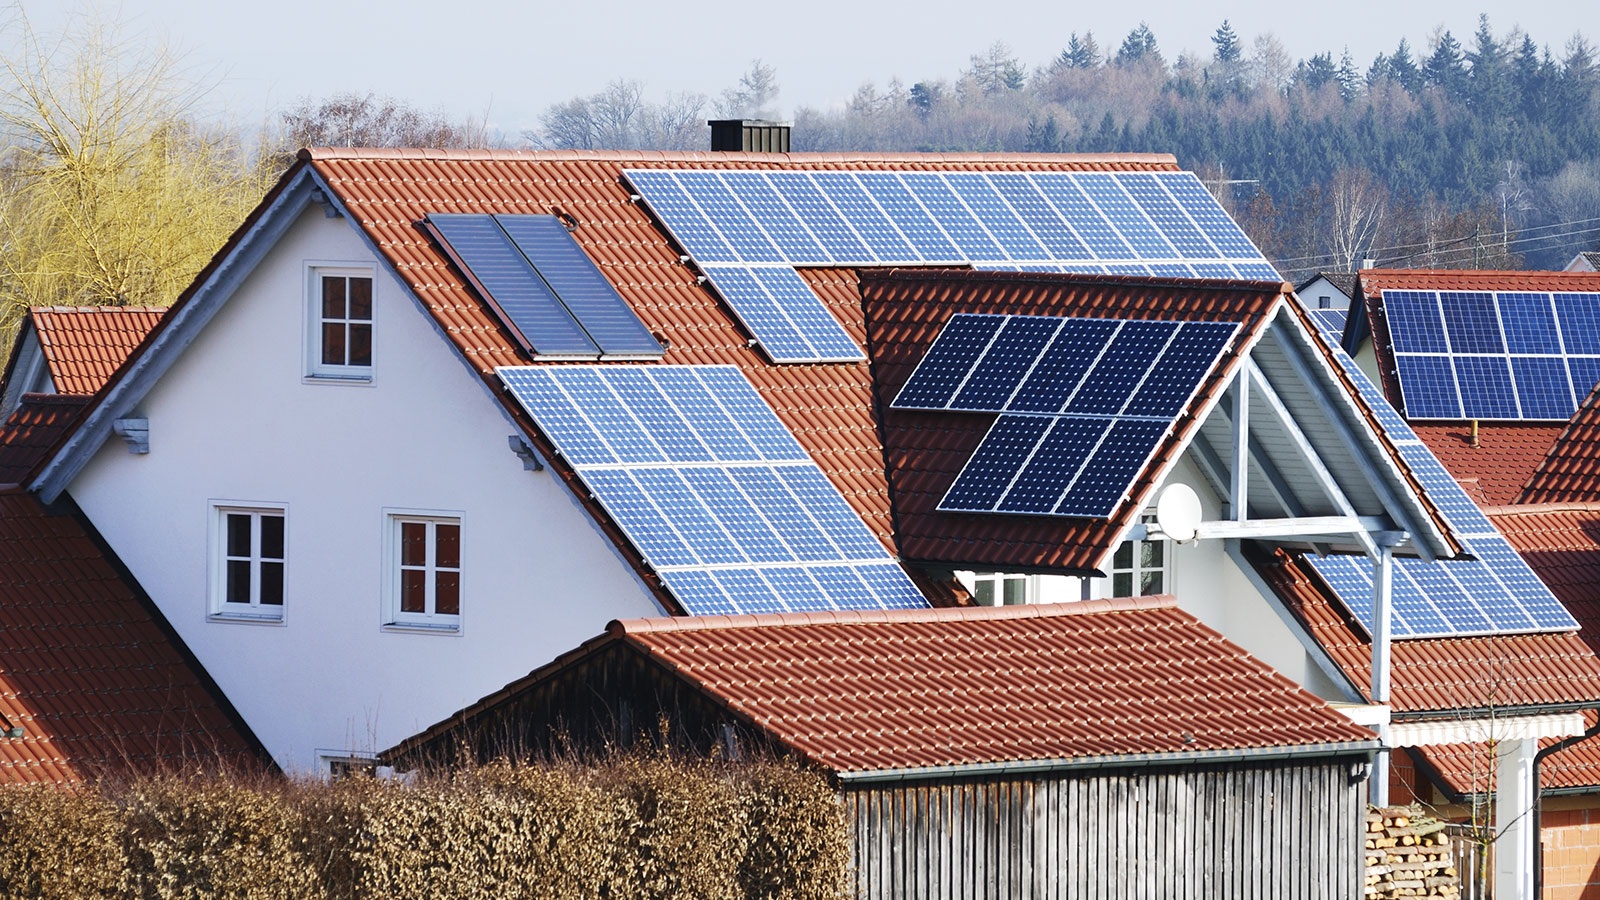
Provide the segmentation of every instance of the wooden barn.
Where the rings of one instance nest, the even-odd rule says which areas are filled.
[[[1048,605],[630,620],[610,623],[607,633],[382,754],[398,768],[567,747],[596,748],[625,742],[666,719],[677,737],[703,751],[795,753],[832,774],[852,828],[858,897],[1342,897],[1359,895],[1364,781],[1376,745],[1375,737],[1178,608],[1169,596]]]

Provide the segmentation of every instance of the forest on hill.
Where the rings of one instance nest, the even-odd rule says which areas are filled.
[[[1319,270],[1346,270],[1365,257],[1393,267],[1562,268],[1576,250],[1593,249],[1600,238],[1600,61],[1586,39],[1576,33],[1556,48],[1518,30],[1498,34],[1485,16],[1475,33],[1463,39],[1441,30],[1419,47],[1400,37],[1391,51],[1361,65],[1346,51],[1293,60],[1271,33],[1247,41],[1225,20],[1211,37],[1209,57],[1164,56],[1152,26],[1142,23],[1113,47],[1089,33],[1069,35],[1058,57],[1032,68],[1001,43],[972,56],[969,67],[950,77],[862,86],[838,108],[794,110],[794,150],[853,151],[1167,152],[1207,181],[1268,256],[1293,280]],[[777,112],[778,74],[757,61],[740,83],[715,100],[692,94],[649,103],[641,83],[620,81],[547,109],[540,129],[524,136],[535,145],[562,148],[698,148],[706,145],[702,122],[707,114],[765,117]]]

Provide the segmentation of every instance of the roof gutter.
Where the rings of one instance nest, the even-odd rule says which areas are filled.
[[[1143,768],[1179,764],[1225,763],[1360,756],[1370,762],[1381,746],[1377,740],[1185,752],[1107,755],[1064,758],[838,772],[836,777],[843,785],[859,785],[974,777],[1035,775],[1103,768]]]
[[[1533,880],[1534,896],[1542,896],[1543,880],[1543,842],[1540,838],[1542,827],[1542,798],[1544,791],[1538,789],[1543,761],[1548,757],[1575,744],[1600,734],[1600,717],[1595,724],[1580,734],[1568,736],[1536,752],[1533,761],[1532,772],[1534,801],[1532,811],[1533,847],[1534,851]]]

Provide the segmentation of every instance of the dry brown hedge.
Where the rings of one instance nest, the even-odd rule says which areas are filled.
[[[35,900],[508,900],[519,898],[642,900],[693,896],[710,900],[825,900],[845,895],[849,844],[841,807],[822,775],[781,760],[726,763],[669,756],[623,755],[596,763],[495,764],[403,782],[357,778],[335,784],[210,776],[156,778],[95,788],[0,787],[0,899]]]

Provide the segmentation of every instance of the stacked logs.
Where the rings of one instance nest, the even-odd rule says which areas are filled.
[[[1460,891],[1460,879],[1452,861],[1444,822],[1425,815],[1416,807],[1369,808],[1365,825],[1365,896],[1369,898],[1423,897],[1428,898],[1457,898]]]

